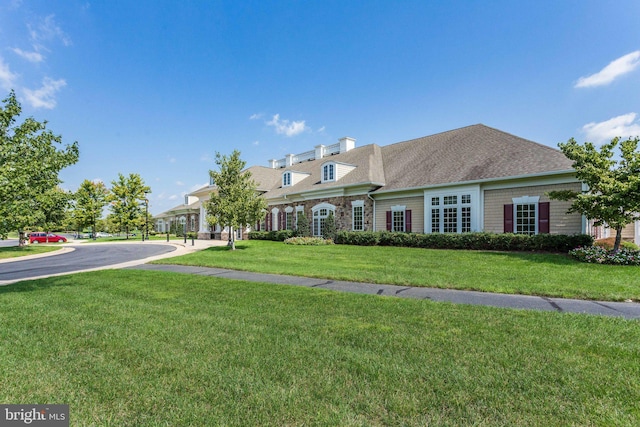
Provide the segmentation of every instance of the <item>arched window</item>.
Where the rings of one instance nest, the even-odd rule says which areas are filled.
[[[322,236],[324,229],[325,221],[327,217],[332,213],[335,218],[335,206],[328,203],[323,203],[318,205],[317,205],[312,208],[313,218],[313,228],[312,232],[314,236]]]

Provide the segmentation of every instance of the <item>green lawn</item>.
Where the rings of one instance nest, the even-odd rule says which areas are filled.
[[[155,261],[160,264],[177,264],[218,267],[258,272],[294,275],[352,281],[406,285],[571,298],[620,301],[630,299],[640,301],[640,267],[598,265],[581,263],[564,255],[532,253],[437,250],[390,247],[366,247],[341,245],[323,246],[296,246],[267,241],[243,241],[237,243],[238,250],[231,252],[225,247],[213,247],[206,250],[178,257]]]
[[[12,258],[38,254],[43,253],[54,251],[61,249],[62,248],[59,246],[43,245],[37,244],[39,245],[29,245],[21,247],[0,247],[0,259]]]
[[[562,425],[639,425],[640,413],[640,322],[615,318],[491,308],[333,292],[325,290],[262,284],[170,273],[124,270],[87,273],[18,283],[0,288],[0,401],[7,403],[69,403],[72,425],[111,425],[116,426],[177,425],[434,425],[539,426]]]

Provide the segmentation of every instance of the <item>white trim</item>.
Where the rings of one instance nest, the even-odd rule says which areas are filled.
[[[295,208],[296,212],[304,212],[304,205],[297,205]]]
[[[470,185],[447,189],[442,188],[435,191],[425,190],[423,194],[424,199],[423,203],[424,213],[424,227],[425,233],[430,233],[434,232],[432,229],[432,198],[437,198],[441,199],[447,196],[457,196],[458,202],[455,206],[460,208],[465,207],[471,207],[471,225],[470,223],[471,232],[477,232],[481,230],[483,226],[483,199],[481,199],[485,193],[480,189],[480,185]],[[458,233],[462,233],[462,210],[458,211]],[[462,203],[462,195],[470,195],[471,199],[471,204]],[[443,199],[438,208],[444,208]],[[440,221],[442,225],[443,219],[441,215]]]
[[[289,206],[284,209],[285,213],[292,213],[294,209],[293,208],[292,206]]]
[[[524,196],[520,197],[512,198],[513,208],[513,233],[517,233],[517,205],[527,205],[534,204],[534,216],[535,214],[534,223],[534,235],[537,235],[539,232],[539,202],[540,196]]]
[[[405,211],[406,209],[406,205],[393,205],[395,206],[391,206],[391,211]]]
[[[364,231],[365,229],[365,215],[364,200],[355,200],[350,202],[352,206],[351,213],[351,230],[354,231]],[[362,208],[362,229],[356,230],[355,227],[355,208]]]
[[[323,202],[312,207],[312,212],[315,212],[323,208],[335,211],[336,206],[329,203]]]
[[[337,169],[336,164],[334,161],[329,161],[331,162],[326,162],[321,165],[321,183],[324,183],[335,182],[336,180]],[[329,168],[330,166],[332,170],[332,174],[326,174],[329,175],[334,175],[330,178],[325,179],[325,168]]]
[[[575,170],[571,170],[555,171],[536,174],[511,176],[490,178],[478,180],[464,181],[412,187],[396,189],[382,190],[378,190],[371,194],[374,196],[390,193],[420,190],[438,189],[445,187],[456,187],[464,185],[476,185],[485,184],[482,190],[542,185],[547,185],[565,183],[575,183],[579,182],[575,177]],[[540,179],[543,178],[540,182],[522,183],[504,183],[509,181],[520,180]],[[557,177],[564,175],[566,177]]]
[[[272,231],[276,231],[280,230],[279,225],[278,219],[279,217],[279,209],[274,207],[271,211],[272,218],[271,225],[271,229]]]

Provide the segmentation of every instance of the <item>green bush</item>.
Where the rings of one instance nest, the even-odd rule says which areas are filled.
[[[296,245],[320,246],[323,245],[332,245],[334,244],[333,240],[329,239],[325,239],[321,237],[291,237],[284,241],[285,244]]]
[[[379,245],[384,246],[398,246],[437,249],[456,249],[510,251],[537,251],[565,253],[574,248],[582,246],[590,246],[593,242],[593,237],[586,235],[562,235],[540,234],[531,236],[522,234],[504,233],[506,234],[482,233],[445,234],[437,233],[428,234],[406,233],[400,233],[384,231],[380,232],[347,232],[343,231],[336,234],[335,244],[343,244],[365,246]]]
[[[280,241],[284,241],[289,238],[295,236],[295,232],[291,230],[282,230],[278,231],[252,231],[248,233],[249,240],[261,240]]]

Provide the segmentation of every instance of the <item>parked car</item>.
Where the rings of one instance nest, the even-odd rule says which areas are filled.
[[[34,243],[46,243],[67,242],[67,239],[63,236],[58,235],[50,233],[40,232],[32,232],[29,237],[29,242],[33,244]]]
[[[104,237],[112,237],[112,234],[104,232],[97,232],[96,235],[97,238]]]

